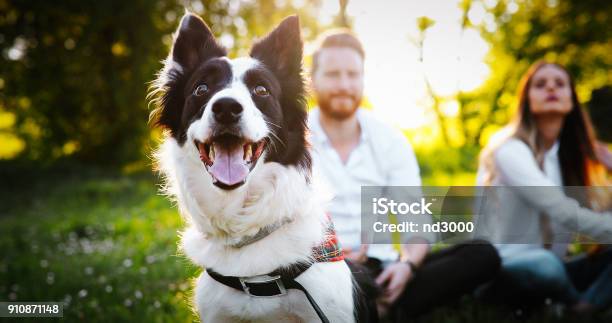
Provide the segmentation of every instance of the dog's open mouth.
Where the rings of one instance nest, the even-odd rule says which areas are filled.
[[[205,142],[201,142],[197,140],[194,142],[199,152],[200,158],[204,164],[206,169],[213,178],[213,183],[217,186],[223,189],[233,189],[240,186],[245,183],[250,172],[254,167],[261,156],[266,145],[265,139],[253,142],[244,138],[226,134],[221,136],[215,137]]]

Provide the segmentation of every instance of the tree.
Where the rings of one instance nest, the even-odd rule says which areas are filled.
[[[7,113],[15,119],[10,128],[1,130],[15,135],[26,144],[18,158],[41,161],[50,161],[66,157],[106,165],[117,165],[143,159],[150,150],[149,138],[150,132],[147,122],[148,108],[145,99],[148,85],[162,65],[159,61],[167,56],[173,33],[185,9],[178,0],[95,1],[60,1],[29,0],[0,3],[0,44],[2,55],[0,69],[0,118]],[[231,55],[245,54],[256,35],[261,36],[286,15],[300,13],[306,37],[313,37],[318,32],[315,18],[319,0],[311,1],[298,10],[289,1],[281,6],[272,0],[245,3],[229,0],[189,2],[189,9],[202,16],[222,43],[232,48]]]
[[[514,96],[519,78],[530,65],[537,60],[544,59],[564,65],[576,80],[579,97],[584,102],[589,100],[592,90],[612,84],[612,76],[609,72],[612,64],[612,31],[609,27],[609,22],[612,17],[612,2],[592,0],[571,0],[557,1],[535,0],[517,2],[500,0],[487,8],[489,17],[493,18],[490,24],[484,23],[478,26],[483,36],[492,46],[488,61],[493,75],[483,88],[471,93],[472,97],[465,105],[466,113],[472,116],[474,125],[467,141],[474,145],[483,144],[482,135],[488,127],[495,128],[507,122],[514,102]]]

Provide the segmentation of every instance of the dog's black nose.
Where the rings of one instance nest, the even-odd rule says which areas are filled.
[[[236,123],[239,119],[243,110],[241,104],[234,99],[230,98],[221,98],[214,103],[212,107],[212,111],[214,115],[216,121],[222,124],[231,124]]]

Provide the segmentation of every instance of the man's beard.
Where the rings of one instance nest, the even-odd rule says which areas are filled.
[[[359,96],[342,93],[340,94],[332,94],[324,96],[320,96],[318,99],[318,104],[320,109],[323,114],[330,118],[340,121],[344,120],[352,116],[360,106],[362,98]],[[335,100],[342,99],[350,102],[332,102]]]

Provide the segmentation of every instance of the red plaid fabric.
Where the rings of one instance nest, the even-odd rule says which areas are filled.
[[[326,233],[323,242],[319,245],[313,248],[312,253],[313,258],[317,262],[329,262],[340,261],[344,260],[344,255],[342,249],[340,245],[331,219],[328,214],[328,225],[326,229]]]

